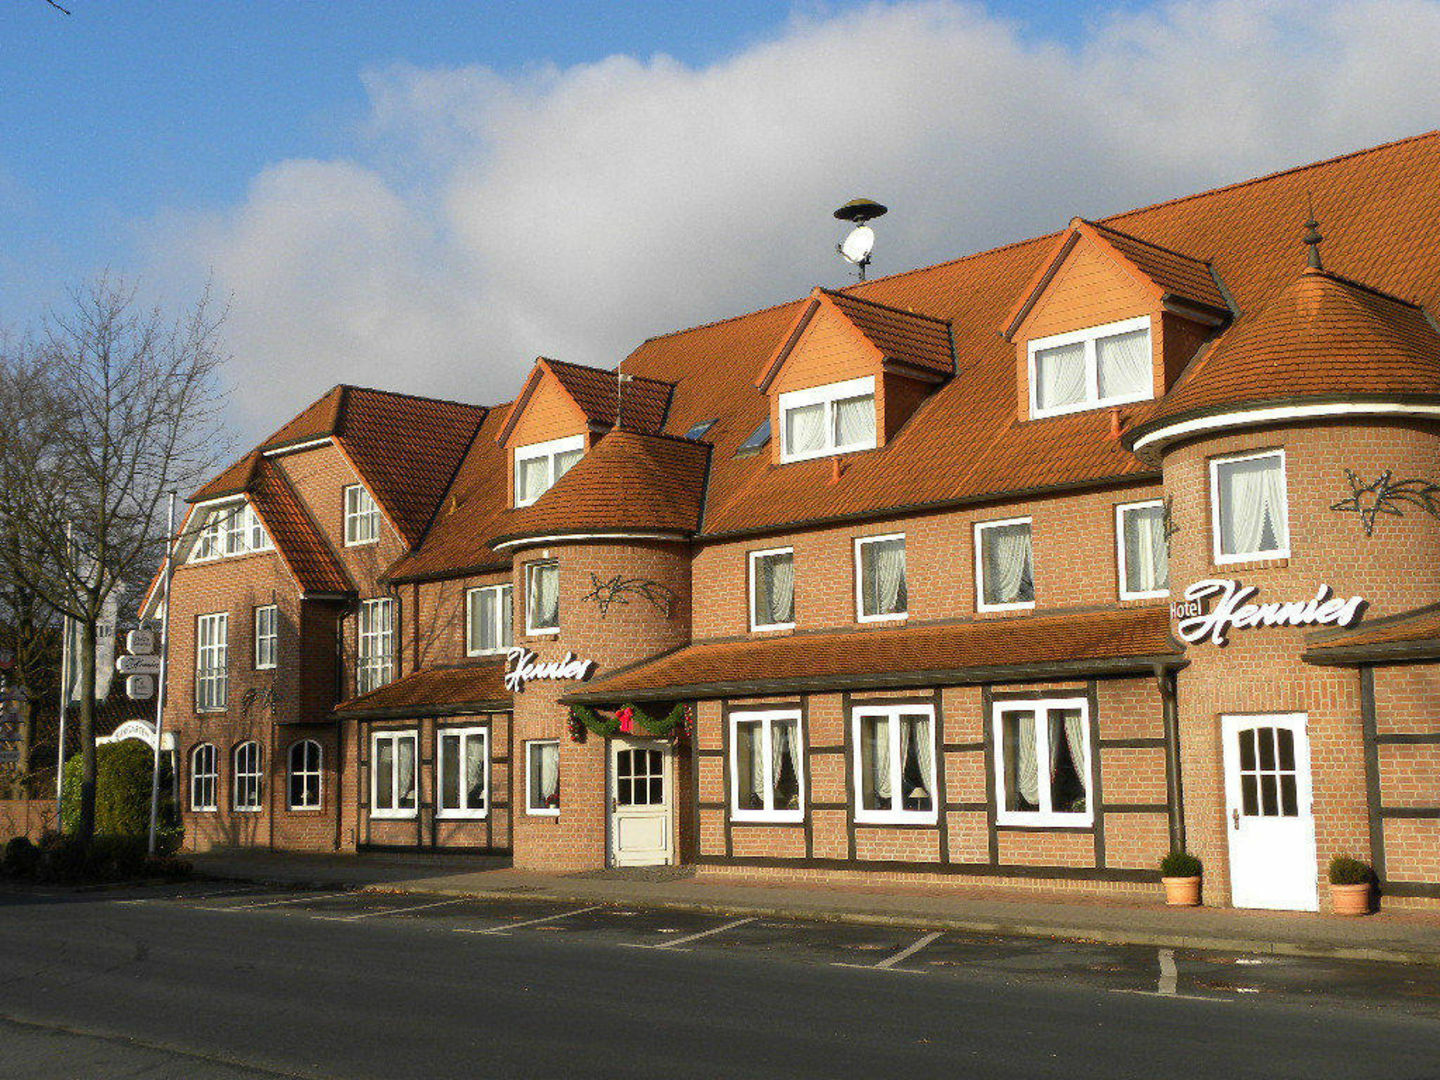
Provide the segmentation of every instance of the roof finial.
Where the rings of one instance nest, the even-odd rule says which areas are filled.
[[[1319,224],[1315,217],[1313,202],[1313,197],[1307,191],[1307,197],[1309,216],[1305,224],[1306,229],[1302,241],[1308,248],[1307,262],[1309,267],[1316,270],[1323,269],[1319,249],[1319,245],[1324,238],[1319,231]]]

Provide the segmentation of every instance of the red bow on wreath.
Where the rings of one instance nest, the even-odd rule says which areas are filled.
[[[622,707],[615,715],[619,725],[619,729],[621,733],[629,734],[633,732],[634,728],[633,724],[634,710],[629,707]]]

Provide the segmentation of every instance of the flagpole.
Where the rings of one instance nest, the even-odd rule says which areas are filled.
[[[66,714],[68,710],[71,659],[70,652],[71,618],[66,614],[62,619],[62,656],[59,703],[57,747],[56,808],[56,833],[63,832],[63,787],[64,779]],[[72,557],[72,526],[67,522],[66,533],[66,561]]]
[[[169,492],[166,541],[166,553],[161,620],[160,662],[156,690],[155,740],[148,841],[148,853],[153,856],[157,853],[157,834],[160,782],[164,725],[163,715],[165,703],[168,660],[168,621],[171,580],[173,572],[175,509],[175,491]]]

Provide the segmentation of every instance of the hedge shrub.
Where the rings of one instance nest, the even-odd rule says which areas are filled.
[[[153,750],[137,739],[96,746],[97,771],[95,817],[95,836],[100,837],[148,837]],[[81,783],[81,758],[76,754],[65,764],[62,824],[65,834],[72,835],[78,826]],[[161,778],[160,835],[158,839],[162,852],[174,852],[179,843],[179,820],[171,793],[170,770],[165,766]]]

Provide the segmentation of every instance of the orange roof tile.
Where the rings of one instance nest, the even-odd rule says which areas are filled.
[[[615,426],[618,408],[623,411],[622,426],[628,430],[655,433],[663,429],[674,385],[667,381],[644,377],[633,377],[620,386],[615,371],[589,367],[542,357],[537,361],[516,399],[509,417],[496,434],[497,441],[504,442],[524,411],[539,382],[548,371],[555,378],[581,411],[591,427],[603,430]]]
[[[500,535],[490,541],[492,546],[508,539],[557,533],[649,530],[692,534],[699,528],[706,470],[711,449],[706,443],[617,429],[599,439],[592,449],[535,503],[509,512],[495,523]]]
[[[1303,659],[1316,664],[1347,664],[1387,660],[1402,661],[1440,657],[1440,602],[1379,619],[1366,621],[1349,628],[1317,631],[1307,635],[1307,648]]]
[[[1080,227],[1090,229],[1118,252],[1166,294],[1190,301],[1222,313],[1230,311],[1229,303],[1221,291],[1206,261],[1162,247],[1101,223],[1082,222]]]
[[[226,497],[244,492],[249,485],[256,466],[260,459],[260,451],[252,450],[190,496],[186,501],[192,504]]]
[[[276,449],[335,434],[339,426],[345,397],[350,388],[343,383],[331,389],[261,443],[261,450]]]
[[[1036,677],[1036,668],[1063,669],[1082,666],[1091,671],[1148,670],[1153,663],[1175,664],[1183,651],[1169,634],[1169,612],[1161,606],[1108,611],[911,626],[888,630],[838,630],[751,639],[709,641],[694,644],[602,678],[561,699],[568,702],[610,702],[681,697],[717,697],[737,693],[786,692],[813,688],[878,687],[888,678],[896,685],[920,686]]]
[[[422,669],[367,694],[347,700],[336,707],[334,713],[338,718],[353,719],[392,716],[467,715],[472,713],[510,710],[514,696],[505,688],[503,679],[505,664],[502,660],[454,667]]]
[[[1305,269],[1275,294],[1259,313],[1193,362],[1176,385],[1130,435],[1132,439],[1168,420],[1212,408],[1301,397],[1352,398],[1382,394],[1440,394],[1440,333],[1418,307],[1322,270]]]
[[[354,586],[318,527],[308,515],[280,469],[262,458],[254,476],[249,495],[279,553],[296,578],[305,593],[333,594],[354,592]]]

